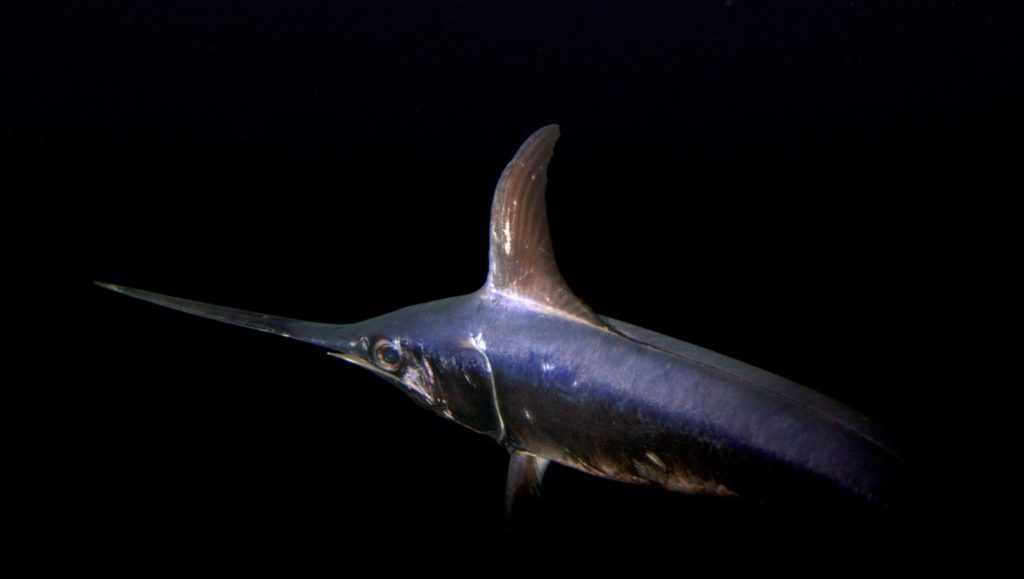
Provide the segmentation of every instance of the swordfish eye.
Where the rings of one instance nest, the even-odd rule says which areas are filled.
[[[379,340],[375,346],[373,358],[375,363],[384,370],[390,371],[394,371],[398,369],[401,363],[401,354],[397,346],[388,340]]]

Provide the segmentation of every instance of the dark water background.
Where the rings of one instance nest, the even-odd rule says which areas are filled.
[[[1020,160],[1020,8],[981,3],[755,2],[445,2],[104,2],[100,6],[3,3],[3,187],[17,210],[6,215],[11,264],[30,275],[59,274],[56,294],[87,316],[83,324],[58,324],[37,346],[86,353],[81,363],[44,355],[30,384],[39,418],[23,440],[46,443],[47,453],[30,453],[38,479],[41,537],[61,538],[49,555],[88,565],[235,569],[411,563],[472,571],[466,557],[485,553],[497,567],[515,561],[530,566],[539,549],[570,565],[617,563],[635,568],[805,570],[943,565],[964,554],[959,538],[978,534],[970,518],[982,460],[963,439],[963,416],[972,399],[988,397],[985,383],[960,381],[963,305],[976,263],[977,224]],[[410,304],[474,291],[485,278],[489,198],[500,171],[526,135],[552,121],[563,127],[549,182],[549,210],[557,258],[570,285],[599,312],[723,352],[813,387],[879,419],[901,440],[918,474],[904,510],[895,518],[817,516],[694,498],[598,480],[563,469],[550,470],[543,502],[513,546],[501,542],[505,453],[490,441],[426,413],[388,384],[305,346],[160,310],[93,288],[96,279],[242,308],[322,321],[356,321]]]

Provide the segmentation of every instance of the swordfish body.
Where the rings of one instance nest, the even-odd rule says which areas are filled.
[[[325,347],[330,354],[364,368],[396,384],[420,405],[497,441],[511,452],[506,496],[508,509],[537,489],[549,461],[599,476],[624,482],[652,484],[684,493],[735,496],[770,502],[852,501],[856,504],[884,505],[890,500],[901,459],[876,424],[838,402],[778,376],[705,349],[627,323],[597,315],[566,286],[554,260],[545,208],[546,170],[560,131],[552,124],[535,132],[520,148],[499,179],[492,206],[488,281],[472,294],[412,306],[355,324],[329,324],[289,319],[224,307],[108,284],[102,286],[143,300],[207,318],[280,335]]]

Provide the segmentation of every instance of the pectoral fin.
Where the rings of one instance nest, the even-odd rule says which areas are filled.
[[[522,508],[524,504],[539,497],[541,484],[544,473],[550,461],[533,455],[517,452],[511,452],[506,485],[506,499],[505,504],[506,520],[512,520],[515,513]]]

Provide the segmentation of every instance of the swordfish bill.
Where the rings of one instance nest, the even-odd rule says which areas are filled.
[[[552,462],[608,479],[654,485],[683,493],[742,497],[756,501],[781,504],[887,506],[892,500],[902,459],[877,424],[843,404],[779,376],[691,344],[597,314],[568,288],[556,265],[545,206],[547,171],[560,130],[554,124],[540,129],[525,141],[499,178],[492,205],[487,283],[474,293],[411,306],[361,322],[332,324],[302,321],[207,304],[110,284],[98,284],[129,296],[202,317],[312,343],[397,385],[417,403],[496,441],[511,453],[505,503],[510,512],[521,498],[536,494],[548,464]]]

